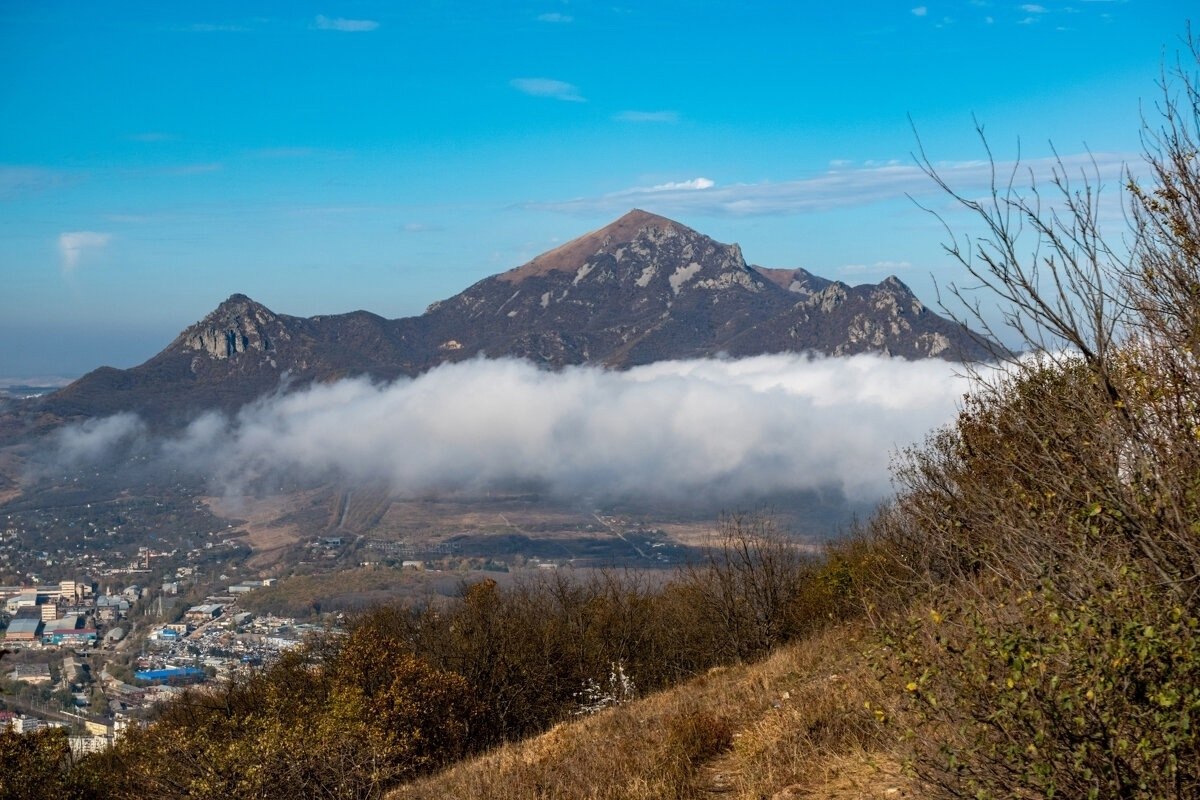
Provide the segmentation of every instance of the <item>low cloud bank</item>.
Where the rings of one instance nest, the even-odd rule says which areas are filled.
[[[583,366],[550,373],[518,360],[477,360],[437,368],[419,377],[382,385],[358,378],[263,398],[231,418],[213,413],[198,418],[178,437],[155,445],[160,456],[201,471],[218,490],[237,495],[262,481],[286,477],[389,483],[401,494],[533,484],[558,495],[609,498],[737,500],[789,491],[834,488],[855,500],[875,500],[889,492],[889,461],[897,448],[921,440],[928,431],[951,420],[966,384],[952,365],[936,360],[912,362],[875,356],[819,359],[790,354],[741,359],[664,362],[621,372]],[[60,436],[60,457],[75,460],[112,449],[121,438],[140,441],[144,431],[135,418],[122,415],[69,429]]]

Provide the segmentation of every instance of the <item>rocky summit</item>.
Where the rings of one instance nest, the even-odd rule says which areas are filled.
[[[432,304],[422,316],[390,320],[365,312],[304,318],[277,314],[243,295],[234,295],[150,360],[130,370],[98,369],[42,401],[44,410],[60,416],[90,416],[129,410],[158,421],[182,420],[202,409],[234,409],[290,380],[290,386],[357,375],[386,379],[414,375],[439,364],[481,356],[525,358],[552,368],[588,363],[620,368],[670,359],[809,351],[833,356],[875,352],[908,358],[981,359],[988,355],[978,336],[929,310],[894,276],[876,285],[851,286],[800,270],[770,269],[747,264],[738,244],[723,244],[670,219],[635,209],[614,222],[504,273],[484,279],[454,297]]]

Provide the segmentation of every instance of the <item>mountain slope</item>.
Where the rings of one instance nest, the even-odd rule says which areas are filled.
[[[607,226],[576,239],[510,271],[484,279],[454,297],[435,303],[421,316],[390,321],[366,312],[306,318],[277,314],[241,294],[232,296],[149,361],[128,371],[101,367],[43,401],[43,409],[60,416],[94,416],[129,410],[161,422],[179,421],[205,408],[235,409],[288,380],[294,385],[364,374],[386,380],[477,356],[526,358],[553,368],[589,362],[619,368],[668,359],[806,351],[835,355],[875,352],[912,358],[980,359],[988,355],[969,331],[931,312],[894,276],[879,284],[853,287],[799,270],[776,270],[747,265],[737,244],[725,245],[667,218],[634,210]]]

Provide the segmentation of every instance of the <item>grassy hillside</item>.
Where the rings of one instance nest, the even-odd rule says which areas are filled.
[[[888,700],[885,689],[865,667],[862,655],[870,640],[860,624],[849,624],[781,648],[761,663],[713,669],[684,685],[559,725],[531,740],[507,745],[390,793],[389,800],[431,800],[449,797],[513,800],[520,798],[610,798],[795,797],[852,798],[913,796],[913,782],[902,773],[891,730],[872,713]]]

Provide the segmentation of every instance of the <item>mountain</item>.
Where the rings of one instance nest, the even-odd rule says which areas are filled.
[[[721,243],[664,217],[635,209],[612,223],[535,258],[527,264],[480,281],[454,297],[432,304],[422,316],[390,320],[365,312],[304,318],[278,314],[242,295],[233,295],[147,362],[126,371],[102,367],[43,400],[43,409],[58,416],[96,416],[129,409],[159,422],[179,421],[205,408],[234,409],[288,380],[298,385],[356,375],[385,379],[414,375],[439,364],[483,355],[524,357],[552,368],[588,363],[621,368],[667,359],[805,351],[834,355],[877,352],[909,358],[981,359],[988,353],[970,331],[931,312],[894,276],[876,285],[850,286],[800,270],[768,269],[747,264],[738,245]]]

